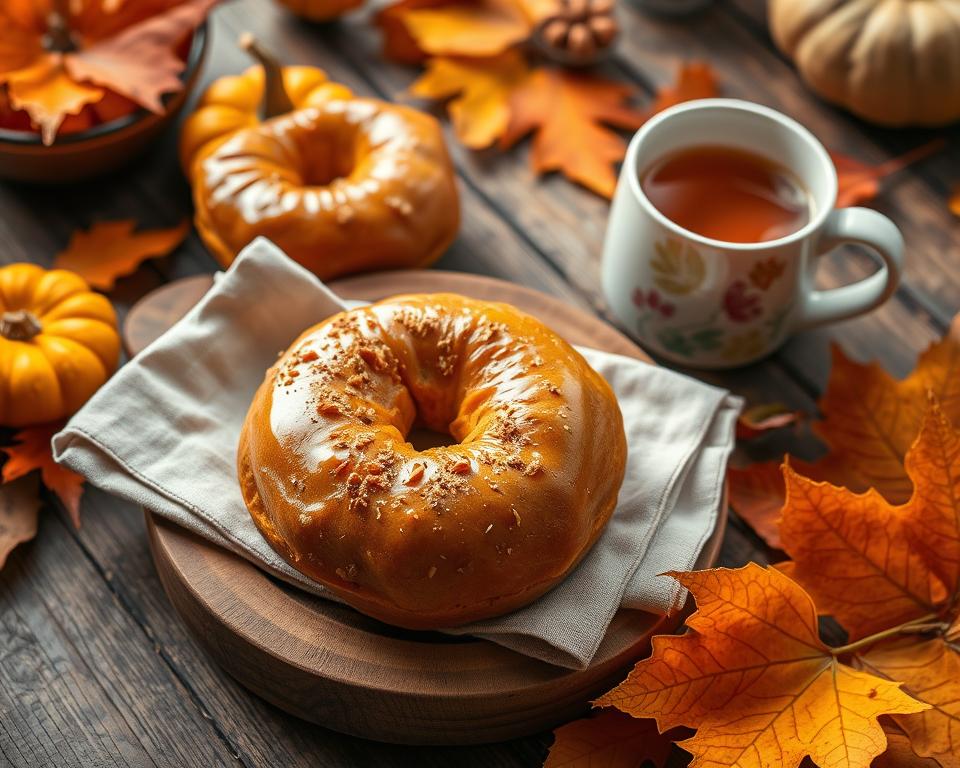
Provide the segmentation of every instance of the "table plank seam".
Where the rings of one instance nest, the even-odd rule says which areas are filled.
[[[227,749],[229,754],[247,768],[254,768],[254,763],[244,756],[213,715],[205,706],[203,701],[186,676],[182,674],[175,662],[158,639],[146,620],[133,606],[121,589],[119,589],[107,572],[80,538],[78,531],[68,521],[66,512],[59,501],[49,501],[57,508],[59,522],[65,526],[70,537],[75,541],[81,552],[101,578],[122,609],[128,614],[147,640],[154,648],[160,660],[174,678],[184,689],[201,717],[209,721],[214,731]],[[107,691],[107,698],[113,700]]]

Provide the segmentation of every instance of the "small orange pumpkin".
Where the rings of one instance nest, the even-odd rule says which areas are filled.
[[[102,385],[117,367],[120,346],[115,313],[105,296],[93,292],[80,276],[65,270],[45,270],[37,265],[22,263],[0,268],[0,425],[17,427],[59,420],[73,414]]]
[[[364,0],[278,0],[278,2],[296,15],[309,21],[317,22],[328,21],[338,17],[362,5]]]
[[[263,119],[271,118],[298,109],[319,105],[331,100],[351,98],[352,94],[348,87],[330,81],[322,69],[309,66],[282,66],[257,43],[251,35],[244,34],[239,44],[259,62],[240,75],[225,76],[214,81],[199,100],[196,110],[184,123],[180,139],[180,161],[185,173],[190,177],[192,163],[201,150],[220,143],[238,130],[256,125]]]

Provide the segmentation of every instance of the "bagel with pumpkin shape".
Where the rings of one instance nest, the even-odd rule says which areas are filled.
[[[258,236],[267,236],[294,259],[323,279],[359,271],[427,266],[438,258],[454,239],[459,227],[459,203],[453,168],[436,118],[412,109],[373,99],[330,100],[238,131],[199,153],[192,166],[196,226],[205,243],[222,264],[229,265],[241,249]]]
[[[402,627],[424,629],[450,627],[502,614],[526,605],[560,582],[589,551],[613,512],[625,469],[626,445],[621,413],[610,387],[571,346],[537,320],[508,305],[479,301],[451,294],[401,296],[336,315],[303,333],[270,369],[254,397],[243,426],[238,449],[238,477],[245,502],[262,535],[287,562],[365,614]],[[415,423],[450,435],[454,443],[418,451],[406,438]]]

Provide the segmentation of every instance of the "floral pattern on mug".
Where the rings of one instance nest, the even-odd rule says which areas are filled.
[[[667,293],[679,296],[688,295],[702,284],[706,275],[706,267],[704,259],[693,246],[676,239],[669,239],[655,243],[656,256],[649,263],[654,273],[653,279],[657,286]]]
[[[723,308],[728,317],[734,322],[743,323],[751,322],[761,316],[763,312],[762,298],[759,294],[748,292],[748,287],[746,282],[742,280],[735,280],[728,288],[723,298]]]
[[[766,291],[782,276],[785,270],[785,263],[781,260],[771,256],[770,258],[757,262],[750,271],[748,277],[751,284],[757,288]]]
[[[675,306],[668,302],[664,301],[656,290],[652,290],[645,292],[638,288],[634,292],[632,298],[634,305],[639,309],[644,309],[648,308],[653,311],[668,319],[673,316],[675,310]]]

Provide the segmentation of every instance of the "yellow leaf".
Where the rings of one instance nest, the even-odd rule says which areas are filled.
[[[512,92],[510,101],[511,119],[500,143],[502,147],[509,147],[530,132],[535,132],[531,154],[531,163],[537,173],[559,171],[572,180],[603,196],[611,197],[617,181],[611,164],[621,161],[627,145],[622,137],[605,126],[609,125],[633,130],[644,122],[641,112],[624,105],[633,92],[632,87],[595,76],[554,69],[537,68]]]
[[[795,768],[807,755],[821,768],[866,768],[887,746],[878,717],[887,714],[909,714],[930,708],[906,695],[896,684],[841,663],[818,637],[816,611],[812,600],[799,585],[777,571],[750,564],[742,568],[671,574],[690,590],[697,602],[697,611],[687,621],[686,635],[654,637],[652,657],[637,664],[625,682],[596,702],[604,706],[614,706],[635,717],[655,717],[661,730],[686,725],[698,732],[678,745],[695,755],[690,768],[727,766],[731,768]]]
[[[463,59],[435,58],[428,61],[425,73],[410,87],[410,92],[417,97],[432,99],[452,98],[447,106],[455,130],[460,140],[465,146],[476,149],[488,147],[505,132],[510,116],[509,101],[512,92],[528,73],[524,58],[512,50],[494,59]]]
[[[95,223],[89,231],[77,230],[74,234],[67,249],[56,256],[54,267],[72,271],[80,275],[91,285],[102,290],[111,290],[118,277],[132,273],[146,258],[166,255],[180,244],[191,228],[186,219],[174,228],[151,230],[134,233],[135,222],[131,220]]]
[[[705,263],[697,250],[692,246],[677,239],[667,239],[663,241],[655,243],[656,256],[652,259],[650,265],[655,274],[653,279],[657,286],[669,294],[678,295],[687,295],[701,285],[706,275]]]
[[[504,52],[510,47],[527,39],[533,31],[533,24],[524,11],[514,0],[475,0],[471,2],[460,2],[435,8],[417,8],[402,12],[401,18],[407,30],[420,49],[425,53],[442,56],[487,57],[495,56]]]

